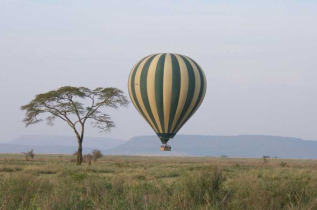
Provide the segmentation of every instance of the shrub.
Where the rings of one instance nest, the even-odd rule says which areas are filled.
[[[271,157],[266,155],[264,156],[263,157],[263,161],[265,164],[268,163],[268,159]]]
[[[200,172],[193,176],[189,176],[186,180],[185,178],[184,187],[185,187],[184,191],[186,194],[186,200],[192,204],[200,204],[201,207],[205,205],[211,207],[217,207],[214,209],[226,209],[225,207],[228,203],[230,197],[232,193],[224,188],[224,183],[226,179],[221,170],[217,168],[211,172],[207,171]]]
[[[95,163],[97,160],[98,159],[99,159],[103,156],[100,150],[94,149],[92,152],[92,157]]]
[[[286,167],[287,166],[287,162],[282,161],[280,164],[281,167]]]
[[[84,155],[83,159],[85,163],[86,162],[90,165],[91,165],[91,161],[93,157],[90,153],[85,155]]]
[[[24,154],[27,161],[31,160],[29,159],[33,160],[35,156],[34,151],[33,153],[33,149],[32,149],[29,151],[22,154]]]

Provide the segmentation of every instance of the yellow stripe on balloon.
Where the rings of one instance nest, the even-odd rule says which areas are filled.
[[[172,90],[172,66],[172,61],[171,56],[170,54],[166,54],[164,66],[163,87],[163,102],[164,116],[165,132],[169,131],[168,130],[168,127],[170,115],[171,106]]]

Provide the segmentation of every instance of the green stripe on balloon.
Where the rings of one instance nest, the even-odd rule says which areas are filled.
[[[170,116],[168,128],[167,134],[172,132],[171,130],[172,124],[174,119],[178,104],[180,91],[181,82],[180,77],[180,67],[177,59],[175,55],[171,54],[172,62],[172,90],[171,105]]]
[[[159,117],[160,123],[162,127],[162,133],[165,133],[164,117],[163,102],[163,88],[164,70],[164,66],[166,54],[162,54],[158,61],[156,68],[155,79],[155,92],[156,100],[157,110]]]
[[[195,76],[193,68],[189,62],[186,58],[180,55],[179,55],[183,60],[185,63],[187,68],[188,78],[189,79],[188,84],[188,89],[186,101],[180,116],[176,124],[175,129],[177,129],[177,128],[185,116],[185,115],[189,108],[194,95],[195,89]]]
[[[149,102],[147,90],[147,78],[149,67],[152,61],[156,55],[154,56],[153,56],[147,60],[141,72],[140,84],[141,94],[142,99],[146,110],[150,118],[154,125],[157,130],[159,131],[158,125],[157,124],[154,118]]]

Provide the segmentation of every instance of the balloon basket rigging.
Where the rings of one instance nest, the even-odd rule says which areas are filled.
[[[162,144],[160,148],[161,151],[171,151],[171,146],[170,146],[166,144]]]

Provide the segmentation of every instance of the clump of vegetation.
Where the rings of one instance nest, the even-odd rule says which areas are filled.
[[[281,162],[280,163],[281,168],[282,167],[286,167],[287,166],[287,162],[283,161]]]
[[[35,156],[35,155],[33,151],[35,150],[32,149],[27,152],[23,152],[23,153],[25,156],[26,161],[33,160]]]
[[[212,170],[194,173],[193,175],[189,176],[184,179],[184,192],[186,195],[186,199],[188,203],[195,204],[201,206],[208,206],[206,205],[212,206],[216,209],[226,209],[229,199],[232,194],[231,190],[225,190],[224,185],[226,179],[221,169],[216,168]]]
[[[263,163],[267,164],[268,162],[268,158],[269,160],[270,156],[264,155],[263,158]]]
[[[115,166],[120,168],[129,167],[130,165],[129,161],[118,161],[114,163]]]
[[[103,155],[100,150],[94,149],[92,152],[92,158],[95,163],[98,159],[102,158]]]
[[[13,167],[15,168],[9,167],[2,167],[4,168],[0,168],[0,172],[13,172],[22,171],[22,168],[18,167]]]
[[[84,157],[84,162],[89,163],[87,164],[91,165],[91,162],[93,157],[90,153],[85,155],[84,155],[83,159]]]

